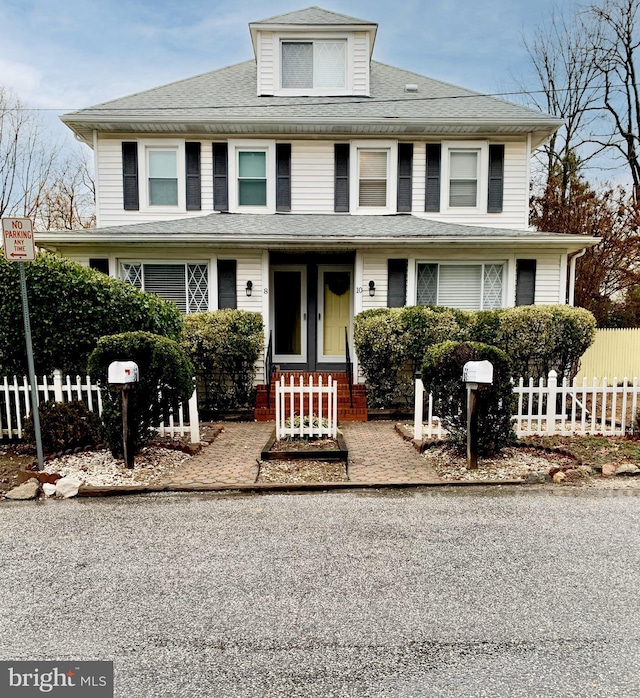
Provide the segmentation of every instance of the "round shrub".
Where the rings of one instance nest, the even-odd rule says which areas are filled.
[[[204,408],[213,412],[245,408],[252,405],[256,364],[264,349],[264,334],[262,317],[260,313],[229,309],[213,312],[197,313],[186,315],[180,344],[195,367],[198,384],[202,389]]]
[[[177,407],[178,402],[189,400],[194,388],[193,366],[178,343],[173,340],[146,332],[130,332],[100,338],[96,347],[89,357],[89,372],[102,388],[103,404],[102,417],[105,437],[114,456],[118,458],[123,456],[121,392],[108,382],[108,366],[114,361],[134,361],[139,367],[139,381],[130,389],[129,398],[130,427],[133,453],[137,453],[155,435],[155,427],[168,419],[169,412]]]
[[[433,346],[427,351],[423,365],[423,382],[427,391],[434,394],[434,414],[440,417],[453,442],[461,445],[466,442],[467,432],[466,413],[467,405],[466,384],[462,381],[463,367],[469,361],[489,360],[494,367],[493,384],[479,386],[477,406],[478,424],[478,450],[481,455],[493,453],[513,442],[515,435],[512,423],[512,417],[515,406],[515,398],[511,381],[511,364],[506,354],[495,347],[481,343],[448,341]]]
[[[94,447],[101,443],[101,431],[102,423],[98,414],[91,411],[80,401],[63,402],[47,401],[39,405],[39,412],[43,451],[49,454],[76,448]],[[24,431],[24,438],[28,443],[35,444],[35,434],[32,414],[25,420]]]
[[[99,337],[120,332],[140,330],[178,339],[182,325],[182,317],[176,305],[153,294],[140,291],[132,285],[118,280],[69,260],[43,252],[25,268],[29,302],[36,374],[52,374],[56,368],[72,375],[83,374],[87,371],[87,360]],[[0,366],[4,374],[25,374],[27,370],[18,265],[7,262],[0,257]]]

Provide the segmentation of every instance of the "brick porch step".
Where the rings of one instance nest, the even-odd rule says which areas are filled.
[[[361,384],[352,384],[353,407],[351,408],[348,378],[346,373],[323,372],[319,373],[307,372],[276,372],[273,377],[269,405],[267,401],[267,385],[257,385],[257,390],[254,417],[256,421],[270,421],[275,420],[275,383],[284,375],[285,383],[289,383],[290,376],[294,376],[294,384],[298,386],[301,376],[304,384],[308,385],[309,377],[313,377],[315,384],[317,376],[322,376],[325,385],[329,376],[338,383],[337,389],[338,399],[338,421],[367,421],[368,417],[366,397],[366,386]]]

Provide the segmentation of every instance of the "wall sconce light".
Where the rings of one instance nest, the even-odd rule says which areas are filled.
[[[375,295],[375,282],[372,280],[370,280],[369,283],[369,295],[370,297],[374,297]]]
[[[247,297],[251,297],[252,296],[252,292],[253,284],[251,280],[248,280],[246,284],[246,293]]]

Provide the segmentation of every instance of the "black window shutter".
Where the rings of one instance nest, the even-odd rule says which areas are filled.
[[[391,308],[396,307],[404,307],[406,304],[406,288],[408,259],[388,259],[388,286],[387,307]]]
[[[286,212],[291,210],[291,144],[276,144],[276,210]]]
[[[213,143],[213,182],[214,210],[228,212],[228,147],[227,143]]]
[[[535,288],[537,260],[533,259],[518,259],[516,262],[516,306],[525,305],[533,305],[535,301]]]
[[[94,270],[98,271],[107,275],[109,275],[109,258],[89,258],[89,267]]]
[[[412,180],[413,158],[413,143],[398,143],[398,176],[397,199],[397,212],[411,212],[412,208]]]
[[[186,179],[186,210],[201,210],[201,144],[198,142],[185,142],[185,149]]]
[[[349,212],[349,160],[350,144],[335,144],[334,149],[335,174],[334,177],[334,212]]]
[[[218,278],[218,308],[222,309],[226,308],[237,309],[237,293],[236,288],[237,266],[236,260],[218,260],[217,264]]]
[[[489,178],[488,201],[487,211],[495,213],[502,212],[503,208],[504,168],[504,158],[505,146],[501,144],[489,144]]]
[[[123,200],[124,210],[139,210],[138,170],[138,146],[137,142],[122,142],[123,183]]]
[[[441,144],[427,144],[426,149],[426,173],[425,196],[425,211],[432,212],[438,212],[440,209],[440,182],[441,160]]]

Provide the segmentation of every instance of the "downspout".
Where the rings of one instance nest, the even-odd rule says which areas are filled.
[[[582,257],[586,254],[587,248],[585,247],[571,258],[570,265],[569,293],[568,306],[574,306],[575,294],[576,263],[578,259]]]

